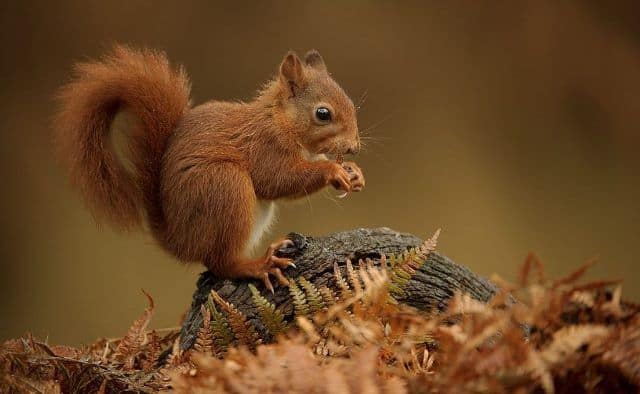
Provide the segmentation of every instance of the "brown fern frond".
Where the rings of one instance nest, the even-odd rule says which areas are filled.
[[[337,263],[334,261],[334,276],[337,284],[341,291],[341,299],[346,299],[351,298],[353,294],[347,282],[342,275],[342,273]]]
[[[614,290],[610,301],[607,302],[602,305],[602,310],[612,315],[617,318],[623,317],[623,314],[621,302],[621,298],[622,290],[621,286],[617,286]]]
[[[607,340],[600,346],[605,350],[601,357],[601,362],[609,368],[614,368],[620,371],[623,376],[637,386],[640,386],[640,315],[638,315],[630,321],[628,327],[621,327]]]
[[[318,333],[315,326],[313,322],[312,322],[304,316],[296,317],[296,322],[298,326],[307,336],[311,343],[315,343],[321,340],[322,338]]]
[[[172,367],[176,367],[184,362],[184,353],[180,346],[180,335],[174,341],[171,348],[172,350],[167,359],[166,365]]]
[[[519,285],[523,287],[529,285],[529,277],[532,270],[535,269],[536,273],[536,283],[543,283],[545,280],[545,276],[544,267],[538,256],[534,253],[530,252],[525,259],[524,263],[521,266],[518,273],[518,281]]]
[[[373,281],[369,274],[369,270],[373,267],[372,262],[369,258],[366,263],[361,258],[358,262],[358,275],[365,290],[370,287]]]
[[[601,290],[616,285],[618,285],[624,281],[620,279],[613,279],[611,280],[602,280],[594,281],[579,285],[576,285],[570,288],[566,293],[569,297],[574,293],[579,292],[592,292],[597,290]]]
[[[437,244],[441,231],[441,229],[437,229],[434,234],[421,245],[417,249],[417,251],[420,255],[421,259],[427,259],[428,255],[436,250]]]
[[[216,353],[213,347],[213,336],[211,328],[211,313],[209,309],[205,305],[201,305],[201,313],[203,320],[202,325],[198,331],[194,345],[194,349],[199,352],[208,355],[212,355]]]
[[[383,270],[388,271],[389,269],[389,264],[387,256],[384,254],[382,254],[379,261],[380,262],[380,266]]]
[[[563,285],[573,284],[585,274],[587,270],[595,264],[597,260],[593,258],[588,260],[579,268],[568,275],[559,279],[554,280],[551,287],[555,289]]]
[[[406,392],[406,386],[400,379],[390,379],[377,374],[378,358],[377,347],[370,346],[353,352],[350,358],[329,358],[324,362],[320,362],[321,357],[310,351],[308,345],[290,340],[277,345],[261,346],[256,355],[241,349],[233,349],[223,361],[198,355],[193,360],[196,367],[195,373],[178,373],[172,374],[171,386],[178,392],[263,393],[361,393],[402,394]]]
[[[211,295],[213,299],[227,315],[230,327],[235,337],[240,345],[244,345],[253,350],[261,341],[261,340],[254,326],[248,321],[246,316],[241,312],[232,304],[223,299],[215,290],[211,290]]]
[[[125,370],[129,370],[133,369],[136,358],[139,354],[141,346],[146,343],[147,340],[146,329],[153,315],[154,307],[154,303],[153,298],[142,289],[143,294],[148,298],[149,305],[144,311],[142,315],[136,320],[134,322],[120,342],[115,352],[114,357],[117,361],[124,363]]]
[[[141,363],[142,369],[148,371],[154,368],[157,362],[162,350],[162,340],[156,331],[153,329],[149,335],[149,339],[147,344],[145,347],[144,358]]]
[[[541,351],[541,357],[550,367],[564,362],[570,357],[575,355],[582,346],[594,343],[599,339],[603,338],[609,334],[611,329],[602,325],[586,324],[588,325],[577,325],[564,327],[557,331],[553,335],[553,340],[546,348]]]
[[[389,294],[389,281],[387,269],[376,267],[371,259],[367,259],[365,263],[360,265],[359,269],[359,273],[364,285],[365,296],[363,299],[367,305],[365,305],[369,313],[376,315],[389,304],[394,304],[395,302]]]
[[[512,292],[520,287],[513,283],[512,283],[499,275],[495,273],[494,273],[489,276],[489,279],[503,292],[508,293],[512,293]]]
[[[362,297],[362,286],[358,275],[354,269],[351,260],[347,258],[346,263],[347,275],[349,282],[350,286],[352,287],[354,292],[354,296],[358,297]]]
[[[553,384],[553,379],[550,368],[543,358],[540,353],[534,350],[527,351],[527,357],[524,365],[520,367],[520,369],[529,373],[533,378],[538,380],[544,392],[548,394],[552,394],[555,392],[555,388]]]
[[[594,307],[595,303],[595,298],[593,292],[583,291],[577,291],[571,293],[569,297],[569,301],[574,303],[581,304],[589,308]]]
[[[447,310],[447,314],[464,314],[475,313],[491,315],[494,311],[486,305],[486,304],[471,297],[469,294],[456,292],[449,302],[449,306]]]
[[[338,298],[335,294],[333,290],[325,285],[321,285],[318,289],[323,300],[323,302],[326,307],[330,307],[330,306],[335,304],[338,300]]]

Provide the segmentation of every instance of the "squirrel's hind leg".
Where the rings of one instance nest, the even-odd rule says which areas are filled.
[[[255,215],[258,203],[250,176],[241,166],[231,162],[221,163],[194,164],[188,171],[173,174],[165,189],[165,215],[167,222],[166,241],[167,247],[183,260],[192,261],[202,261],[207,268],[219,278],[253,278],[262,280],[267,288],[273,292],[273,286],[268,275],[273,275],[281,285],[288,285],[288,281],[282,273],[282,269],[293,265],[292,260],[275,256],[274,252],[281,247],[292,244],[290,240],[281,240],[270,245],[265,254],[258,258],[247,258],[246,252],[255,235],[254,227],[262,225],[257,222]]]
[[[184,170],[167,171],[163,188],[163,207],[166,225],[163,237],[163,244],[180,259],[186,261],[201,261],[214,273],[222,277],[228,277],[234,260],[244,252],[253,224],[253,214],[256,204],[256,199],[250,177],[239,165],[229,162],[208,163],[196,162]],[[174,165],[171,169],[179,167]]]

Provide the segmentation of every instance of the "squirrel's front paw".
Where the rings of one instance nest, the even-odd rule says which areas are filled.
[[[364,188],[365,184],[365,179],[362,171],[356,163],[352,162],[344,162],[341,167],[346,170],[350,177],[350,185],[351,191],[355,192],[359,192]]]
[[[351,181],[352,175],[348,171],[342,164],[332,163],[331,172],[329,176],[328,181],[332,186],[338,190],[342,190],[347,193],[352,190],[352,185]]]

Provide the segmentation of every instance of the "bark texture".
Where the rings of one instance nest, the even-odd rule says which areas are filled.
[[[284,272],[287,277],[295,278],[302,276],[318,286],[325,285],[336,290],[333,269],[334,261],[344,270],[347,258],[357,263],[358,259],[372,258],[377,264],[382,254],[400,253],[423,242],[420,238],[410,234],[400,233],[388,228],[362,228],[321,237],[314,237],[293,233],[288,236],[295,245],[279,250],[277,255],[294,259],[297,268],[290,267]],[[497,289],[491,282],[434,251],[429,256],[427,261],[413,277],[405,289],[405,296],[397,301],[426,311],[445,308],[449,299],[457,291],[470,294],[475,299],[486,302],[494,295]],[[211,290],[215,290],[226,300],[232,303],[249,318],[264,337],[268,338],[267,332],[261,323],[252,299],[248,284],[253,282],[266,298],[282,310],[287,320],[293,319],[293,306],[287,287],[277,286],[273,295],[265,289],[261,283],[249,280],[225,280],[216,278],[208,271],[202,273],[198,281],[191,308],[184,321],[181,336],[181,347],[186,350],[193,345],[198,330],[202,323],[200,305],[205,302]]]

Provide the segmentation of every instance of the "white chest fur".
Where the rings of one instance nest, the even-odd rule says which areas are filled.
[[[247,246],[247,251],[249,252],[255,248],[264,235],[270,228],[275,218],[276,206],[274,201],[270,201],[258,200],[254,212],[254,223]]]
[[[327,160],[327,156],[324,154],[315,154],[310,152],[306,149],[302,149],[302,153],[304,158],[309,161],[316,161]]]

